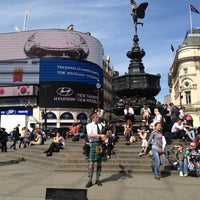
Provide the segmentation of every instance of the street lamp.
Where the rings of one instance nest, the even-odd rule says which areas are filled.
[[[97,92],[97,110],[99,108],[100,100],[99,96],[100,97],[99,93],[100,95],[99,91],[100,92],[101,85],[99,81],[99,79],[96,84]]]
[[[26,110],[27,108],[27,112],[28,112],[26,116],[26,121],[25,124],[27,128],[28,122],[30,119],[31,116],[33,119],[33,107],[37,105],[36,98],[27,98],[25,99],[24,100],[24,106]]]
[[[48,96],[49,89],[50,85],[46,84],[48,85],[44,85],[42,86],[45,90],[45,97],[44,102],[45,100],[44,104],[45,103],[44,111],[43,111],[44,125],[44,131],[46,135],[47,133],[47,108],[46,103]]]

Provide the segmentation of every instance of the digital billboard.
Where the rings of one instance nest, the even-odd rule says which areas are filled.
[[[38,61],[30,59],[29,60],[25,60],[5,61],[0,61],[0,85],[10,85],[29,84],[39,84],[39,59]]]
[[[40,107],[53,108],[71,108],[69,107],[78,108],[97,108],[98,94],[97,88],[93,85],[90,85],[85,83],[71,82],[41,82],[40,84],[39,97],[39,103]],[[99,100],[101,106],[102,100],[102,93],[103,92],[99,91]]]
[[[68,59],[62,59],[64,60],[58,59],[51,60],[49,59],[45,60],[41,59],[40,62],[40,82],[47,81],[54,81],[63,82],[61,81],[68,82],[77,82],[95,85],[99,79],[101,85],[103,84],[102,79],[103,81],[103,69],[98,66],[92,63],[85,61],[80,61]]]
[[[70,31],[63,29],[43,29],[39,30],[34,30],[1,34],[0,35],[0,61],[6,60],[27,59],[54,57],[61,58],[66,58],[76,60],[83,60],[91,62],[98,65],[98,66],[102,67],[103,48],[100,42],[95,38],[84,33],[79,32],[75,31]]]
[[[0,97],[7,97],[11,96],[9,97],[18,96],[36,96],[38,91],[37,86],[29,85],[23,85],[21,86],[5,87],[1,87],[0,85]]]

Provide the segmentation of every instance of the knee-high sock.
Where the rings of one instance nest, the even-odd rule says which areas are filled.
[[[101,174],[101,169],[102,167],[101,166],[97,166],[96,175],[96,180],[99,180],[99,178]]]
[[[89,167],[88,172],[89,181],[92,181],[92,179],[94,171],[94,167]]]

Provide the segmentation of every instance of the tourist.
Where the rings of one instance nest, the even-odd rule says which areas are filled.
[[[152,131],[148,140],[146,148],[144,149],[144,153],[146,154],[149,144],[152,144],[151,150],[152,152],[152,157],[154,161],[154,162],[151,166],[152,170],[154,174],[154,176],[156,180],[160,180],[161,176],[160,172],[159,171],[159,166],[162,165],[163,165],[163,155],[165,151],[166,141],[163,140],[165,139],[162,133],[162,126],[161,122],[156,122],[154,126],[154,130]]]
[[[154,128],[154,125],[158,122],[162,123],[162,115],[160,113],[158,108],[154,108],[154,112],[155,116],[154,115],[153,122],[151,124]]]
[[[130,105],[126,104],[124,110],[125,121],[130,120],[131,120],[131,121],[133,124],[135,120],[134,111],[134,110]]]
[[[39,129],[36,129],[35,131],[36,135],[34,140],[30,141],[30,142],[28,147],[31,147],[33,145],[42,145],[43,141],[42,136],[42,134]]]
[[[132,137],[133,138],[133,142],[137,141],[136,140],[136,139],[133,135],[133,125],[131,120],[127,120],[125,124],[124,125],[124,134],[126,142],[125,144],[128,145],[130,145],[130,138]]]
[[[169,159],[169,162],[173,168],[179,171],[179,176],[188,176],[188,170],[187,161],[185,157],[185,149],[182,144],[177,144],[179,145],[174,145],[171,150],[172,154],[173,152],[174,158],[175,159]]]
[[[200,150],[200,128],[199,126],[196,130],[196,135],[194,140],[196,147],[196,148]]]
[[[178,117],[177,122],[174,123],[172,127],[171,132],[169,134],[165,135],[166,139],[180,139],[180,138],[184,140],[182,141],[185,141],[185,137],[187,132],[188,132],[187,129],[184,127],[183,120],[179,118]]]
[[[189,148],[186,149],[185,156],[187,160],[188,164],[188,171],[190,176],[200,176],[200,150],[196,148],[196,146],[195,142],[191,142]]]
[[[11,134],[12,142],[11,147],[10,145],[10,149],[14,148],[12,149],[16,150],[16,145],[19,138],[18,131],[17,133],[16,128],[17,127],[13,128],[13,131],[9,134]]]
[[[149,132],[149,128],[146,124],[146,121],[144,120],[142,120],[141,126],[140,124],[137,130],[138,134],[138,135],[142,142],[141,146],[142,148],[142,150],[139,154],[139,156],[142,156],[144,154],[144,150],[147,145],[147,137]]]
[[[7,152],[7,145],[8,139],[8,135],[5,128],[0,128],[0,140],[1,148],[2,152]]]
[[[43,152],[46,153],[46,156],[52,156],[53,154],[53,152],[58,152],[65,147],[65,141],[63,137],[61,136],[60,132],[56,132],[56,136],[53,138],[53,142],[50,144],[49,148],[45,151]]]
[[[148,125],[150,114],[151,116],[151,112],[150,108],[147,107],[147,104],[144,104],[142,109],[141,107],[140,115],[141,114],[142,115],[142,119],[145,120],[146,120],[147,125]]]

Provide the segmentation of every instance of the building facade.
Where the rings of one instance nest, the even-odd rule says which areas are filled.
[[[200,126],[200,98],[199,94],[200,88],[200,84],[199,80],[200,76],[200,29],[195,29],[191,32],[187,32],[184,40],[182,45],[180,45],[177,51],[172,65],[170,69],[168,79],[168,83],[170,90],[171,101],[176,105],[181,105],[186,107],[186,112],[192,116],[194,120],[194,126]]]
[[[95,38],[90,35],[72,30],[54,29],[44,29],[42,30],[35,30],[11,33],[0,34],[0,87],[1,127],[5,127],[9,131],[18,124],[21,124],[21,127],[29,125],[26,123],[35,123],[44,124],[49,127],[57,127],[70,126],[76,122],[81,122],[86,123],[92,110],[97,109],[97,107],[105,108],[109,108],[112,102],[111,79],[112,74],[109,67],[104,64],[104,54],[102,44]],[[13,122],[13,124],[7,124],[8,121]],[[97,88],[97,83],[101,86]]]

